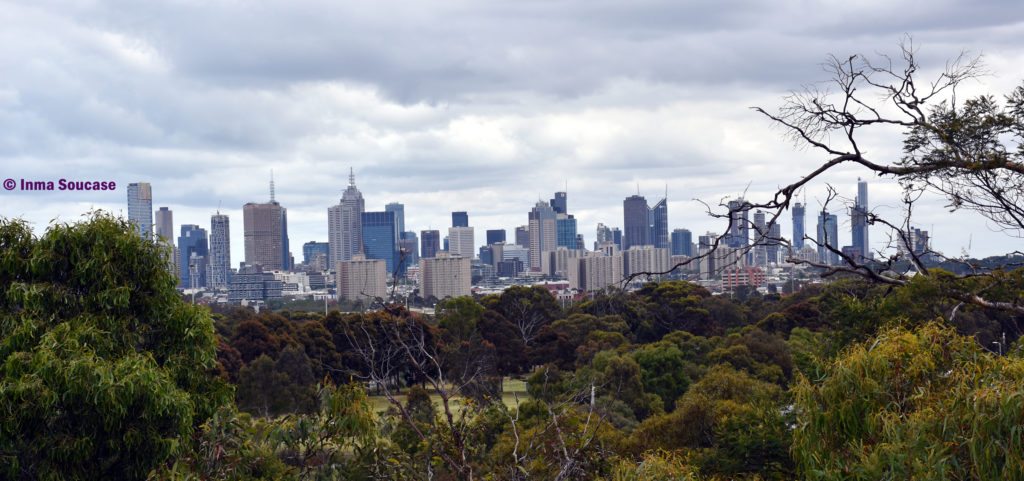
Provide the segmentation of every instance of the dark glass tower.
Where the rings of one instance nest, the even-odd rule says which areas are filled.
[[[422,258],[434,258],[441,249],[441,241],[440,232],[437,230],[423,230],[421,233],[421,251],[420,253]]]
[[[804,239],[806,234],[805,227],[805,206],[800,203],[796,203],[793,207],[792,211],[793,233],[792,246],[797,250],[804,248]]]
[[[668,216],[667,197],[662,199],[651,208],[651,233],[650,242],[657,248],[670,248],[670,241],[668,227]]]
[[[623,204],[624,214],[624,226],[621,249],[626,250],[633,246],[651,245],[650,236],[651,230],[650,219],[650,209],[645,198],[639,195],[633,195],[625,199]]]
[[[506,242],[506,231],[503,229],[498,229],[494,230],[486,230],[486,241],[487,245],[494,244],[500,242]]]
[[[452,227],[469,227],[468,217],[468,213],[464,211],[458,211],[456,212],[452,212]]]
[[[363,250],[367,259],[379,259],[386,261],[386,268],[389,275],[395,271],[398,257],[398,240],[396,235],[395,218],[395,212],[364,212],[361,217],[362,226]]]

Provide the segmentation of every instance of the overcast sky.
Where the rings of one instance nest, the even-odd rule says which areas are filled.
[[[912,34],[928,78],[962,50],[983,55],[990,74],[961,92],[1005,94],[1024,80],[1024,7],[1019,0],[991,1],[632,0],[565,0],[364,2],[272,0],[35,0],[0,3],[0,178],[36,180],[114,180],[119,187],[112,193],[0,191],[0,215],[30,219],[39,233],[53,219],[72,222],[94,207],[124,214],[127,183],[145,180],[153,185],[154,205],[173,209],[176,232],[183,222],[209,227],[209,215],[218,209],[232,216],[232,265],[243,260],[241,204],[267,200],[270,171],[275,173],[278,201],[289,209],[291,250],[300,262],[302,242],[327,239],[327,207],[337,203],[352,167],[368,210],[381,210],[388,201],[405,203],[407,231],[449,227],[452,210],[467,210],[481,245],[485,230],[526,224],[529,207],[567,186],[569,205],[589,246],[597,223],[622,226],[622,199],[638,190],[653,204],[668,190],[670,228],[722,232],[723,224],[706,216],[698,198],[713,204],[744,192],[756,200],[814,168],[824,156],[796,148],[749,106],[778,107],[787,91],[828,79],[821,66],[828,54],[895,53],[904,34]],[[1000,233],[972,214],[950,214],[933,198],[915,211],[915,223],[933,232],[934,247],[949,254],[990,255],[1020,248],[1019,240]],[[852,198],[857,177],[870,175],[853,167],[833,173],[807,191],[809,229],[826,180]],[[866,136],[866,151],[879,163],[897,160],[901,148],[897,131]],[[897,207],[900,189],[890,181],[871,177],[871,207],[882,213]],[[850,243],[849,218],[840,214],[841,244]],[[872,241],[884,241],[884,231],[872,228]],[[782,232],[792,232],[787,213]]]

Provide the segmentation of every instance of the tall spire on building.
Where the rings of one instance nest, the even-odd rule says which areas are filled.
[[[273,202],[275,201],[275,189],[273,173],[273,169],[271,169],[270,184],[270,201]]]
[[[354,187],[355,185],[354,170],[351,166],[350,168],[349,183],[349,185]]]

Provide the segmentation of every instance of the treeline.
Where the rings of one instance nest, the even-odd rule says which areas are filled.
[[[154,245],[140,240],[123,221],[99,214],[87,222],[53,227],[37,239],[23,222],[0,221],[0,421],[0,474],[9,479],[547,479],[606,480],[679,479],[1024,479],[1024,362],[1018,340],[1023,317],[1009,309],[984,309],[961,301],[983,285],[987,299],[1015,303],[1024,292],[1024,271],[996,272],[996,282],[934,274],[902,286],[882,286],[844,279],[784,296],[743,292],[733,297],[713,296],[699,286],[683,282],[652,283],[635,292],[609,291],[563,310],[543,288],[514,287],[499,295],[444,300],[429,318],[394,306],[366,313],[254,312],[239,307],[213,313],[181,301]],[[525,381],[526,393],[504,389],[508,378]]]

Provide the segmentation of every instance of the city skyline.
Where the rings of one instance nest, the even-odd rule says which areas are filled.
[[[759,200],[821,164],[822,156],[795,148],[749,106],[776,108],[789,91],[828,79],[820,67],[828,55],[898,53],[897,43],[911,33],[922,65],[921,78],[930,78],[961,51],[982,54],[990,75],[957,89],[959,99],[985,92],[1000,97],[1017,86],[1016,67],[1023,56],[1024,12],[1007,2],[946,2],[902,19],[866,5],[741,2],[736,8],[718,9],[682,2],[654,2],[631,6],[573,1],[550,5],[528,2],[508,10],[485,4],[416,5],[396,10],[389,5],[310,2],[266,5],[259,15],[239,4],[197,5],[159,0],[114,6],[100,2],[78,4],[12,3],[6,7],[10,26],[0,58],[11,67],[0,90],[0,177],[31,180],[88,179],[118,182],[114,192],[0,192],[2,216],[27,218],[40,233],[51,219],[74,222],[93,207],[124,215],[127,184],[149,181],[154,189],[153,207],[171,207],[177,223],[204,225],[217,208],[237,220],[231,224],[232,251],[242,253],[241,204],[264,197],[264,177],[275,169],[280,202],[287,206],[293,255],[303,242],[327,240],[325,211],[342,196],[350,166],[358,172],[369,210],[381,211],[388,202],[404,203],[407,230],[448,229],[451,211],[467,211],[477,231],[521,226],[523,207],[567,190],[578,230],[590,246],[597,223],[620,227],[622,199],[637,190],[653,204],[669,184],[669,229],[723,232],[720,221],[706,217],[698,198],[714,206],[725,197]],[[1011,239],[971,214],[950,214],[933,195],[917,207],[914,223],[931,232],[937,250],[958,256],[963,248],[976,257],[1002,254]],[[852,199],[858,176],[872,183],[871,203],[889,214],[898,213],[900,193],[896,185],[850,166],[824,178]],[[864,150],[880,161],[893,162],[901,156],[900,132],[864,139]],[[810,217],[825,197],[823,183],[816,183],[806,195]],[[840,245],[849,245],[850,222],[840,215]],[[292,44],[270,40],[296,30],[304,33]],[[405,27],[411,23],[433,26],[412,36]],[[365,38],[389,38],[389,42],[365,42]]]

